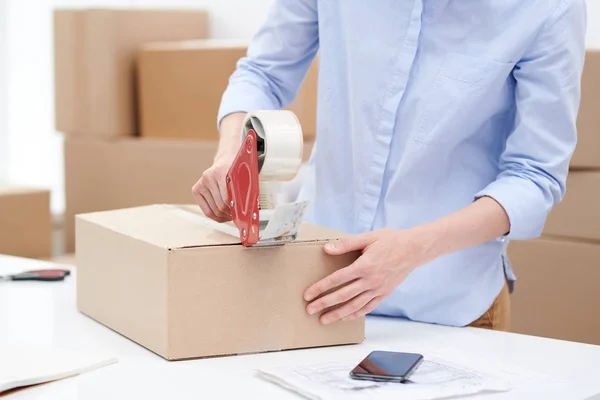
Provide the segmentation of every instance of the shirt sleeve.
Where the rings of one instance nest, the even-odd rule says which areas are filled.
[[[218,124],[227,115],[236,112],[246,112],[254,110],[282,109],[293,101],[318,49],[318,33],[317,0],[276,0],[270,9],[266,21],[259,30],[250,43],[246,57],[239,60],[236,70],[230,78],[228,87],[223,95],[218,115]]]
[[[487,196],[493,198],[503,206],[510,220],[510,231],[503,239],[525,240],[541,235],[547,216],[553,206],[561,201],[566,191],[566,180],[570,162],[577,140],[576,122],[580,99],[580,83],[585,52],[586,7],[584,0],[567,0],[560,3],[513,71],[516,104],[514,129],[509,135],[499,163],[500,172],[496,179],[474,197]]]

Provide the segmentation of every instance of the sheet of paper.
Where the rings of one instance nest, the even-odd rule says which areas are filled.
[[[117,358],[104,355],[82,353],[57,347],[43,346],[19,343],[2,343],[0,347],[0,393],[11,389],[43,383],[70,377],[118,362]]]
[[[469,395],[482,392],[502,392],[526,385],[555,385],[560,388],[565,383],[552,380],[546,376],[529,371],[519,366],[491,362],[481,357],[471,356],[461,352],[448,351],[442,359],[440,352],[429,350],[425,352],[421,350],[425,357],[424,361],[411,377],[410,382],[404,384],[363,381],[351,379],[348,374],[360,360],[354,360],[299,366],[290,366],[259,370],[258,376],[295,392],[311,400],[364,399],[376,398],[384,400],[389,399],[403,399],[426,400]],[[418,347],[406,351],[418,352]]]
[[[333,363],[276,369],[259,371],[259,376],[297,392],[307,398],[316,400],[343,399],[366,399],[375,396],[379,399],[391,399],[408,398],[417,400],[436,399],[453,396],[473,394],[483,391],[505,391],[511,388],[510,381],[501,379],[435,358],[429,358],[423,362],[408,383],[388,383],[354,380],[349,377],[349,371],[356,365],[356,361]]]

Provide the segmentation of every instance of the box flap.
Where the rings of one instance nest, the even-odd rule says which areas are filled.
[[[187,205],[154,205],[78,215],[77,218],[91,222],[120,233],[146,242],[162,248],[171,249],[194,247],[232,245],[240,245],[240,238],[214,230],[194,217],[203,216],[197,206]],[[339,238],[345,235],[337,231],[305,223],[301,227],[298,238],[295,243],[317,241],[325,241]],[[190,217],[185,217],[187,212]]]
[[[249,43],[245,40],[231,39],[205,39],[201,40],[170,41],[152,42],[147,43],[141,46],[141,51],[169,51],[192,50],[212,50],[235,49],[246,49]]]
[[[36,194],[45,193],[49,193],[48,189],[34,188],[29,187],[13,186],[6,186],[0,185],[0,196],[15,195]]]

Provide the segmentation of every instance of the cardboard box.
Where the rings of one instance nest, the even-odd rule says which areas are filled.
[[[74,252],[74,214],[125,208],[160,203],[188,203],[194,201],[190,191],[193,185],[212,164],[218,146],[217,142],[208,141],[125,138],[107,141],[72,138],[66,138],[64,145],[66,202],[65,221],[65,246],[67,252]],[[305,143],[303,156],[306,161],[312,152],[312,143]]]
[[[50,257],[52,253],[52,221],[50,207],[50,192],[46,190],[9,186],[0,186],[0,253],[22,257],[37,258]]]
[[[196,206],[178,208],[189,215],[181,215],[165,204],[77,216],[77,304],[80,311],[169,360],[273,351],[311,347],[357,343],[364,340],[364,319],[323,326],[317,317],[306,314],[303,293],[307,287],[338,269],[349,265],[358,257],[358,253],[337,257],[327,256],[321,249],[326,240],[339,237],[341,233],[310,225],[303,225],[300,236],[296,242],[282,246],[247,249],[240,245],[238,238],[214,231],[197,221]]]
[[[516,289],[512,296],[512,319],[511,323],[513,332],[600,345],[600,318],[598,318],[598,304],[600,304],[600,292],[597,285],[600,280],[600,244],[546,239],[538,239],[530,241],[511,242],[508,249],[508,254],[517,276]]]
[[[138,55],[139,79],[138,85],[140,105],[141,136],[147,137],[189,138],[211,140],[218,140],[217,123],[217,116],[222,96],[228,85],[230,77],[235,70],[238,60],[246,55],[247,43],[227,40],[206,40],[199,41],[154,43],[143,46]],[[302,125],[306,140],[314,140],[316,127],[317,67],[313,66],[305,79],[296,99],[288,108],[296,113]]]
[[[74,250],[74,214],[124,208],[159,203],[189,203],[194,201],[191,192],[191,188],[205,170],[211,166],[217,147],[217,142],[209,142],[182,140],[162,140],[126,138],[109,141],[67,138],[64,145],[65,163],[66,207],[65,219],[66,245],[68,253]]]
[[[208,31],[208,14],[201,10],[120,10],[116,9],[70,10],[55,10],[54,17],[55,98],[56,130],[72,135],[109,137],[137,134],[135,87],[135,55],[140,45],[147,42],[161,40],[205,39]]]
[[[563,201],[553,208],[548,217],[544,229],[544,234],[569,238],[595,240],[600,241],[600,203],[598,199],[600,198],[600,171],[596,172],[592,171],[571,171],[567,180],[567,190]]]
[[[139,78],[138,84],[140,107],[141,136],[149,137],[189,138],[193,139],[218,140],[217,115],[222,95],[227,87],[230,76],[235,70],[237,62],[246,55],[247,44],[235,41],[209,40],[208,41],[160,43],[146,44],[138,54]]]
[[[600,50],[596,49],[587,49],[585,63],[581,85],[582,85],[581,102],[577,121],[578,135],[578,143],[575,152],[571,161],[571,168],[593,168],[600,169]]]

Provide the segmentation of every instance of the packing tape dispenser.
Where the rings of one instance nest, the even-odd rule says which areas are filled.
[[[298,119],[292,111],[284,110],[248,112],[243,122],[241,135],[242,139],[240,148],[226,176],[226,183],[232,222],[219,223],[202,216],[176,208],[172,208],[174,212],[188,218],[192,218],[213,229],[234,236],[238,236],[245,247],[269,246],[282,245],[295,240],[307,208],[308,202],[298,202],[279,204],[273,204],[269,183],[290,181],[296,176],[302,164],[303,148],[303,133]]]
[[[241,147],[226,177],[227,187],[233,222],[239,230],[239,236],[244,246],[263,246],[284,244],[295,240],[307,206],[307,201],[273,205],[269,186],[270,182],[290,181],[296,176],[302,163],[303,147],[303,136],[300,124],[295,114],[287,110],[277,110],[275,111],[257,111],[248,113],[243,122]]]

